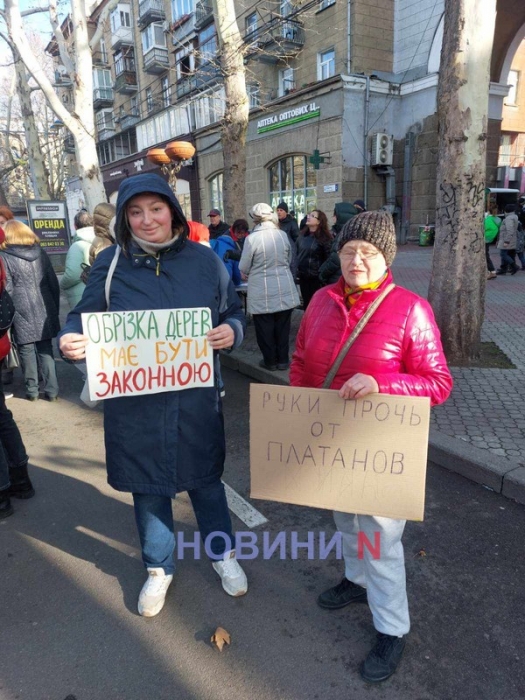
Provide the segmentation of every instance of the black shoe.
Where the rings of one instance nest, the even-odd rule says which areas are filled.
[[[262,360],[259,362],[259,366],[270,371],[276,371],[277,369],[277,364],[267,365],[264,360]]]
[[[510,272],[511,276],[512,275],[516,274],[519,269],[520,268],[516,265],[515,264]]]
[[[508,272],[505,270],[498,269],[496,272],[496,275],[504,275]]]
[[[9,496],[21,499],[28,499],[34,496],[35,492],[27,471],[27,464],[21,467],[10,467],[9,470],[10,487],[8,492]]]
[[[387,635],[382,633],[378,633],[376,643],[362,664],[360,670],[360,674],[363,679],[370,683],[377,683],[385,680],[391,676],[395,672],[402,657],[406,642],[406,637],[400,637]]]
[[[45,397],[46,400],[50,402],[54,402],[58,401],[58,396],[50,396],[46,394]]]
[[[0,519],[6,518],[13,514],[14,511],[11,505],[8,490],[3,490],[5,491],[0,492]]]
[[[333,610],[342,608],[352,603],[367,603],[367,594],[366,589],[350,581],[345,577],[340,583],[320,594],[317,600],[319,606],[323,608]]]
[[[290,366],[290,364],[288,363],[277,363],[277,370],[284,371],[288,370]]]
[[[34,402],[39,400],[39,396],[37,395],[26,395],[26,399],[29,401]]]

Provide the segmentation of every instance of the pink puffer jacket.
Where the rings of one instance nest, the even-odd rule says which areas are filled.
[[[331,385],[331,389],[339,389],[353,374],[362,373],[375,377],[381,393],[397,395],[429,396],[432,406],[444,402],[451,392],[453,381],[444,356],[439,333],[431,307],[424,299],[401,287],[395,287],[378,308],[348,352]],[[346,308],[344,297],[344,282],[342,278],[335,284],[324,288],[315,294],[302,320],[290,371],[290,385],[320,388],[343,345],[369,305],[393,279],[390,271],[387,278],[377,290],[365,290],[350,311]]]

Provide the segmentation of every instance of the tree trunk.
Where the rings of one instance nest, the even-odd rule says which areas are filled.
[[[49,173],[44,161],[43,155],[34,114],[31,102],[31,93],[24,64],[16,48],[12,45],[12,49],[16,79],[16,86],[24,127],[30,176],[35,199],[50,199],[49,182]]]
[[[5,13],[9,22],[11,39],[18,50],[27,69],[42,90],[52,110],[74,137],[79,175],[82,182],[82,188],[88,209],[92,212],[96,204],[107,200],[98,161],[95,139],[93,100],[92,58],[88,39],[87,20],[85,13],[85,3],[81,0],[71,0],[72,21],[73,33],[71,45],[75,55],[62,57],[70,72],[74,87],[74,110],[71,114],[58,98],[51,83],[37,59],[23,30],[22,20],[18,0],[5,0]],[[63,38],[57,42],[62,48]]]
[[[478,0],[445,0],[444,32],[438,90],[438,111],[439,133],[436,206],[436,233],[429,295],[442,335],[445,352],[449,361],[470,359],[478,355],[484,312],[486,272],[483,215],[484,217],[486,150],[490,65],[496,13],[496,0],[484,0],[482,12]]]
[[[219,43],[219,59],[224,82],[226,104],[221,129],[224,165],[223,184],[223,192],[224,220],[231,222],[244,214],[246,206],[245,198],[246,162],[246,137],[249,119],[249,104],[246,89],[243,43],[237,24],[233,0],[213,0]]]

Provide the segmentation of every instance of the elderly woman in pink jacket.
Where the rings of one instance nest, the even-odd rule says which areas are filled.
[[[452,379],[445,360],[438,330],[431,307],[425,300],[408,290],[394,285],[390,268],[396,253],[395,229],[390,214],[380,211],[361,213],[346,223],[341,232],[339,247],[342,275],[337,283],[323,288],[315,294],[302,320],[290,372],[290,383],[294,386],[321,388],[346,341],[371,304],[390,288],[344,357],[330,384],[345,399],[359,399],[373,393],[430,397],[432,406],[444,402],[451,392]],[[338,609],[354,603],[369,603],[378,639],[360,668],[361,676],[370,683],[383,681],[394,673],[401,659],[410,627],[402,537],[405,521],[389,518],[334,512],[337,529],[342,533],[345,575],[341,582],[319,595],[318,604],[325,609]],[[361,560],[357,555],[357,532],[362,532],[373,542],[376,531],[380,533],[381,557],[375,560],[367,550]]]

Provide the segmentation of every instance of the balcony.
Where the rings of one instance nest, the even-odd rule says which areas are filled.
[[[101,141],[106,140],[110,138],[116,134],[116,130],[114,126],[103,125],[103,126],[97,128],[97,132],[98,140]]]
[[[124,66],[116,76],[114,87],[115,91],[121,94],[132,94],[136,92],[138,88],[137,83],[137,77],[133,62],[126,63],[125,61]]]
[[[60,70],[55,70],[55,75],[54,86],[58,87],[62,87],[66,88],[72,86],[72,81],[69,75],[65,72],[65,68],[62,66]]]
[[[64,152],[68,154],[75,154],[75,144],[73,136],[70,134],[64,139],[63,144]]]
[[[98,109],[104,107],[109,107],[113,105],[114,97],[113,88],[105,87],[101,88],[95,88],[93,91],[93,109]]]
[[[123,131],[135,125],[140,120],[140,116],[137,110],[132,110],[130,113],[121,115],[115,121],[119,121],[121,130]]]
[[[195,30],[199,30],[203,28],[206,24],[210,23],[213,19],[213,7],[212,0],[198,0],[195,11],[195,19],[194,26]]]
[[[144,54],[144,71],[154,74],[164,73],[169,67],[168,48],[153,47]]]
[[[192,74],[185,76],[177,83],[176,91],[178,99],[192,92],[203,89],[216,82],[220,81],[222,77],[220,66],[216,64],[208,63],[201,67]]]
[[[108,56],[106,52],[98,51],[92,52],[92,59],[93,65],[102,66],[108,66]]]
[[[134,45],[133,32],[131,27],[119,26],[111,35],[111,47],[113,50],[117,50],[123,46]]]
[[[139,13],[138,24],[141,29],[153,22],[164,21],[166,17],[165,9],[163,0],[142,0],[139,4]]]
[[[294,58],[303,47],[305,42],[304,28],[300,22],[293,20],[283,20],[279,18],[274,18],[255,32],[251,32],[244,40],[252,46],[246,58],[255,58],[264,63],[274,64],[286,58]]]

